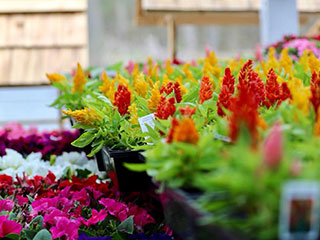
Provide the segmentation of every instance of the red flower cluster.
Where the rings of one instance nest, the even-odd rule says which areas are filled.
[[[162,86],[160,89],[160,94],[163,94],[165,91],[166,95],[168,95],[174,91],[176,101],[179,103],[182,101],[182,97],[181,90],[179,82],[172,83],[174,82],[171,81],[169,82],[168,82],[166,86]]]
[[[291,98],[291,94],[289,89],[287,85],[287,83],[282,83],[280,86],[277,80],[277,76],[272,67],[269,71],[265,87],[266,91],[266,95],[267,101],[265,101],[265,106],[269,108],[269,107],[275,105],[277,102],[277,106],[279,106],[281,102],[289,98]]]
[[[174,132],[176,127],[179,125],[179,121],[175,118],[173,118],[171,122],[171,127],[169,131],[168,136],[166,140],[167,143],[172,143],[173,139]]]
[[[312,76],[311,83],[310,82],[312,96],[311,96],[310,100],[314,108],[314,110],[316,114],[316,118],[318,118],[318,111],[320,104],[320,71],[318,76],[316,72],[313,72]]]
[[[130,92],[126,86],[120,84],[118,87],[117,91],[115,92],[114,97],[115,101],[114,101],[113,105],[117,106],[120,115],[124,115],[130,113],[128,112],[128,108],[130,105],[131,98],[131,94]]]
[[[161,96],[161,98],[157,108],[157,112],[155,113],[155,117],[156,117],[160,119],[168,119],[169,116],[173,116],[176,110],[175,103],[175,99],[172,97],[171,97],[167,99],[163,96]]]
[[[253,63],[251,59],[249,59],[244,65],[240,71],[239,76],[239,81],[238,90],[241,91],[241,89],[250,89],[250,91],[254,96],[258,104],[259,105],[260,105],[264,104],[265,100],[265,91],[263,82],[257,73],[253,71],[252,67]]]
[[[166,86],[162,86],[160,89],[160,93],[163,94],[164,91],[168,96],[174,89],[174,85],[173,82],[169,81],[171,82],[168,82]]]
[[[174,86],[173,89],[174,87],[175,98],[178,104],[179,103],[182,101],[182,97],[181,90],[179,82],[175,82]]]
[[[182,116],[191,117],[194,113],[195,115],[196,109],[196,107],[192,108],[188,107],[190,106],[188,105],[184,108],[179,108],[179,110]]]
[[[203,76],[203,79],[202,77],[201,82],[199,96],[200,104],[204,104],[202,103],[207,100],[212,98],[213,92],[212,87],[210,83],[209,77],[207,76]]]
[[[225,116],[225,114],[223,111],[222,107],[229,109],[231,96],[234,94],[235,88],[234,90],[235,79],[231,72],[230,68],[226,68],[225,70],[225,74],[224,76],[220,94],[219,95],[219,99],[217,103],[217,112],[219,116]]]
[[[230,132],[230,136],[233,141],[236,140],[239,134],[240,127],[243,125],[247,127],[251,135],[253,145],[255,145],[258,139],[257,127],[259,120],[258,112],[258,108],[264,100],[265,93],[264,92],[264,86],[262,81],[259,77],[257,73],[252,70],[252,60],[248,60],[244,65],[241,70],[239,74],[239,82],[237,96],[231,98],[230,108],[232,115],[229,120]]]

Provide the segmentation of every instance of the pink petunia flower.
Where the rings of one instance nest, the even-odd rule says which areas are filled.
[[[122,221],[123,221],[128,217],[127,212],[128,212],[128,208],[124,203],[118,202],[116,200],[108,198],[104,198],[100,200],[99,199],[99,203],[103,205],[109,213]]]
[[[8,199],[2,199],[4,200],[0,200],[0,211],[9,211],[9,213],[12,209],[14,205],[14,202],[12,200]]]
[[[14,221],[6,219],[9,217],[7,216],[0,216],[0,238],[3,238],[9,234],[13,233],[17,234],[21,234],[20,233],[22,229],[22,226],[18,223]]]
[[[57,221],[55,226],[51,227],[50,231],[51,231],[53,239],[65,236],[67,240],[73,240],[78,238],[78,231],[80,224],[81,223],[75,220],[69,219],[66,217],[57,217],[56,220]]]
[[[93,225],[99,222],[104,220],[106,217],[107,215],[108,217],[108,212],[104,209],[103,209],[98,212],[97,210],[93,209],[92,210],[92,214],[91,219],[90,217],[87,221],[83,221],[81,222],[87,226]]]

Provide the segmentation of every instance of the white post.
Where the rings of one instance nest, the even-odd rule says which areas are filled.
[[[284,35],[293,34],[298,36],[299,30],[299,19],[296,0],[261,0],[260,17],[260,37],[261,45],[265,47],[270,44],[274,43],[282,39]]]

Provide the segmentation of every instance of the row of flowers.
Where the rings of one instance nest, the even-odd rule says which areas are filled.
[[[239,59],[223,60],[218,59],[213,52],[208,52],[205,58],[197,61],[183,63],[179,61],[156,62],[150,58],[146,63],[130,62],[125,68],[120,64],[103,69],[90,69],[83,71],[80,64],[69,82],[66,76],[58,74],[47,74],[53,85],[61,90],[62,94],[53,105],[63,110],[65,114],[76,120],[75,128],[81,128],[86,131],[72,144],[79,147],[92,144],[92,156],[104,146],[113,149],[144,149],[146,160],[145,164],[125,164],[129,168],[136,171],[145,171],[166,186],[188,189],[197,189],[205,194],[197,202],[212,215],[205,220],[259,239],[275,239],[278,234],[278,219],[280,208],[281,185],[290,179],[320,179],[317,172],[318,166],[320,123],[319,113],[320,97],[320,61],[312,51],[305,50],[299,58],[290,57],[288,48],[282,49],[280,56],[276,53],[276,48],[270,47],[267,58],[256,61]],[[147,126],[148,132],[143,132],[138,118],[154,113],[154,128]]]
[[[79,149],[72,146],[70,143],[79,137],[79,131],[69,131],[65,130],[59,131],[55,131],[39,132],[37,128],[31,127],[28,129],[23,127],[21,124],[13,122],[14,123],[7,123],[4,127],[0,129],[0,156],[6,155],[6,149],[12,149],[18,152],[24,156],[33,153],[39,153],[43,159],[49,160],[51,155],[60,155],[64,152],[79,151]]]
[[[165,234],[166,230],[163,225],[155,223],[154,217],[148,214],[146,210],[130,202],[127,203],[121,202],[117,199],[117,193],[115,189],[111,188],[109,182],[104,182],[98,183],[96,174],[86,179],[81,179],[73,175],[71,180],[65,179],[57,179],[51,171],[46,177],[36,176],[34,178],[25,176],[14,179],[6,175],[0,175],[0,193],[2,198],[0,201],[1,216],[0,217],[0,237],[10,239],[101,239],[149,239],[168,240],[172,238]]]

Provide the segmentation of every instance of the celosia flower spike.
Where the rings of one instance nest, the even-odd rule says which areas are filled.
[[[86,80],[85,75],[80,64],[78,62],[77,66],[77,70],[75,75],[73,79],[73,84],[72,91],[73,93],[78,92],[82,93],[84,90],[84,86],[86,82]]]
[[[313,106],[315,114],[316,114],[316,119],[318,119],[318,116],[319,112],[318,112],[320,104],[320,71],[318,76],[316,72],[313,72],[310,84],[311,92],[311,96],[310,100]]]
[[[213,92],[212,87],[210,83],[209,77],[207,76],[203,76],[203,78],[201,80],[199,95],[200,104],[204,104],[202,103],[207,100],[212,98]]]
[[[231,73],[230,67],[225,69],[225,74],[223,80],[220,94],[219,95],[219,99],[217,103],[217,112],[219,116],[224,116],[225,114],[223,111],[222,107],[229,109],[231,96],[234,94],[235,88],[234,89],[235,80],[234,76]]]
[[[114,97],[115,101],[114,101],[113,105],[117,106],[120,115],[124,115],[129,113],[128,110],[129,105],[130,107],[131,95],[131,94],[127,87],[123,85],[119,85],[117,90],[115,93]]]
[[[167,99],[163,96],[161,96],[161,99],[159,103],[157,108],[157,112],[155,113],[155,117],[156,117],[160,119],[168,119],[169,116],[173,116],[176,110],[175,103],[175,99],[172,97],[171,97],[168,99]]]

